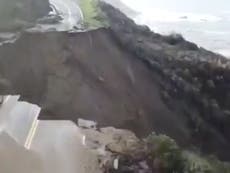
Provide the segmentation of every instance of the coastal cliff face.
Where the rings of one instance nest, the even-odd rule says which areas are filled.
[[[47,15],[50,9],[48,0],[1,0],[0,3],[0,31],[7,31],[7,32],[16,30],[26,26],[34,22],[39,18],[44,16]]]
[[[229,110],[230,106],[230,71],[228,67],[228,60],[221,56],[198,47],[193,43],[187,42],[180,35],[164,36],[151,32],[147,27],[137,25],[118,10],[101,2],[101,7],[110,23],[110,27],[82,33],[53,32],[45,33],[25,33],[13,44],[6,44],[0,47],[0,94],[19,94],[27,101],[38,104],[42,107],[41,119],[67,119],[77,122],[78,118],[90,119],[98,122],[100,126],[113,126],[132,130],[139,136],[146,136],[153,131],[166,134],[175,139],[182,146],[189,147],[193,144],[206,153],[218,155],[222,159],[230,160],[230,152],[229,148],[230,140],[229,132],[230,116]]]
[[[201,150],[210,153],[214,153],[220,156],[229,158],[228,147],[230,139],[229,133],[230,115],[230,102],[229,98],[230,92],[230,61],[219,55],[213,53],[202,48],[198,48],[196,44],[184,40],[182,36],[177,34],[169,36],[164,36],[151,32],[146,26],[138,26],[131,20],[118,11],[106,4],[102,4],[102,8],[106,13],[110,21],[112,33],[120,45],[145,63],[157,77],[154,81],[158,83],[160,87],[160,92],[163,100],[170,110],[180,116],[185,118],[187,122],[187,126],[190,130],[191,139],[195,144],[199,146]],[[221,148],[221,151],[214,152]]]
[[[127,16],[132,18],[133,17],[137,16],[138,14],[139,13],[134,10],[130,8],[120,0],[103,0],[101,1],[111,5],[116,8],[118,9]]]

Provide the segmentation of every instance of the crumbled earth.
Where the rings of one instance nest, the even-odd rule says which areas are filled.
[[[136,137],[135,134],[130,131],[126,130],[116,129],[112,127],[105,127],[107,128],[102,128],[98,130],[92,129],[82,129],[82,133],[86,135],[86,146],[92,150],[98,155],[99,161],[100,166],[104,173],[112,173],[133,172],[133,173],[141,171],[145,173],[151,172],[152,169],[148,166],[147,162],[147,148],[145,143],[141,140]],[[116,163],[114,163],[117,162],[117,166]]]
[[[117,43],[114,39],[112,32],[108,29],[101,29],[84,33],[51,32],[49,33],[26,33],[18,40],[13,44],[3,45],[0,49],[0,73],[2,77],[1,94],[18,94],[22,95],[22,99],[38,104],[42,107],[41,119],[65,119],[77,122],[78,118],[90,119],[96,121],[102,126],[112,126],[131,129],[139,135],[144,136],[150,133],[154,130],[174,136],[181,137],[181,142],[186,141],[189,137],[186,128],[185,120],[176,116],[166,105],[161,97],[159,86],[155,81],[152,71],[141,61],[121,47]]]
[[[200,150],[206,153],[218,155],[221,159],[230,160],[229,146],[230,142],[229,130],[230,118],[230,78],[229,61],[225,58],[197,46],[193,43],[188,42],[179,35],[163,36],[150,31],[147,27],[137,25],[119,11],[108,5],[101,3],[101,7],[107,16],[110,23],[110,27],[82,33],[53,32],[45,33],[23,33],[19,39],[13,44],[6,44],[0,47],[0,94],[21,94],[23,100],[37,104],[42,107],[41,119],[65,119],[77,122],[78,118],[96,120],[100,126],[112,126],[132,130],[139,136],[145,136],[154,131],[165,134],[175,139],[181,146],[189,148],[194,145]]]
[[[112,127],[101,128],[97,129],[93,128],[87,128],[81,129],[81,133],[85,135],[85,146],[97,156],[101,170],[105,173],[150,173],[154,172],[163,173],[170,173],[175,172],[182,173],[187,172],[194,173],[198,172],[203,173],[205,172],[214,173],[220,172],[225,173],[229,173],[230,169],[230,164],[228,163],[221,162],[217,159],[212,157],[205,157],[191,151],[187,151],[180,148],[173,139],[165,135],[158,135],[154,133],[150,134],[147,138],[141,139],[137,137],[133,132],[126,130],[117,129]]]

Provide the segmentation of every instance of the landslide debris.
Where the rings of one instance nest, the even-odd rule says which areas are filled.
[[[141,139],[137,137],[133,132],[126,130],[118,129],[111,127],[105,127],[97,130],[93,128],[80,129],[81,131],[86,137],[86,146],[97,155],[100,167],[104,173],[150,173],[154,172],[163,173],[170,173],[174,172],[183,173],[187,172],[190,173],[198,173],[196,172],[205,173],[216,173],[220,172],[225,173],[229,173],[230,169],[230,164],[226,162],[221,162],[216,158],[212,156],[203,156],[195,152],[181,149],[173,139],[167,136],[153,133],[146,138]]]
[[[0,47],[0,94],[20,94],[24,100],[38,104],[42,107],[41,119],[65,119],[76,121],[80,118],[96,120],[100,126],[112,126],[132,130],[139,136],[146,136],[153,131],[167,135],[176,140],[179,145],[188,148],[195,146],[204,153],[214,154],[225,160],[230,160],[230,152],[229,148],[230,140],[229,132],[230,116],[230,103],[229,99],[230,85],[230,78],[229,61],[225,58],[199,47],[193,43],[187,41],[180,35],[163,36],[153,32],[148,27],[137,25],[118,10],[104,3],[100,3],[102,11],[106,14],[110,27],[81,33],[56,32],[40,33],[25,33],[13,44],[6,44]]]

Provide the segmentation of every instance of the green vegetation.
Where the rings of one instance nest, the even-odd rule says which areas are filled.
[[[177,173],[183,173],[185,164],[185,161],[182,155],[182,152],[177,145],[176,142],[167,136],[165,135],[159,135],[151,134],[147,139],[147,143],[148,149],[150,153],[152,161],[153,160],[158,159],[162,162],[162,166],[163,172],[168,173],[176,172]]]
[[[183,153],[183,157],[186,158],[186,165],[185,169],[187,173],[230,173],[230,165],[229,163],[225,163],[220,161],[216,158],[212,156],[207,157],[201,156],[192,152],[184,151]]]
[[[100,2],[97,0],[80,0],[80,7],[82,10],[84,18],[84,27],[87,29],[92,29],[107,26],[108,24],[105,19],[104,14],[101,10],[98,3]]]
[[[213,169],[211,165],[208,161],[209,160],[205,159],[198,155],[197,154],[185,151],[183,154],[186,159],[187,163],[186,161],[186,165],[185,167],[187,172],[190,173],[212,173],[213,171]]]
[[[174,140],[167,136],[163,135],[161,135],[151,134],[146,140],[151,159],[153,160],[158,159],[161,161],[162,165],[162,169],[164,173],[174,173],[172,172],[179,173],[230,173],[230,164],[219,161],[217,158],[213,157],[205,157],[200,155],[193,152],[187,151],[180,149]]]

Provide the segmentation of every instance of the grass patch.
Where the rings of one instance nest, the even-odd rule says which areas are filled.
[[[153,161],[154,159],[158,159],[161,161],[162,165],[162,169],[164,173],[230,173],[230,163],[222,162],[215,157],[213,156],[203,156],[194,152],[184,150],[179,147],[174,140],[169,137],[165,135],[157,135],[153,133],[153,134],[149,136],[146,140],[148,146],[148,150],[150,154],[150,157]]]
[[[161,162],[162,169],[164,173],[184,173],[185,164],[185,160],[183,157],[182,152],[174,140],[165,135],[161,135],[151,134],[147,139],[147,145],[151,156],[150,156],[152,160],[159,159]]]
[[[97,0],[80,0],[79,3],[80,7],[82,10],[84,18],[84,27],[87,29],[93,29],[108,26],[108,22],[107,24],[104,13],[102,12],[100,7],[99,6],[99,1]]]

